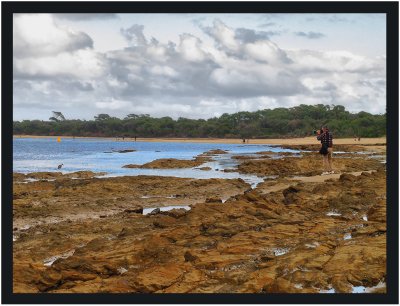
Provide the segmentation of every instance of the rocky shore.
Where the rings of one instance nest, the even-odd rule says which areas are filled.
[[[291,148],[301,152],[289,153],[261,152],[252,156],[234,157],[238,164],[234,171],[269,177],[252,189],[243,179],[195,179],[153,176],[134,176],[99,178],[100,173],[82,172],[67,174],[53,172],[25,174],[13,173],[13,221],[14,225],[13,264],[13,292],[18,293],[38,292],[57,293],[259,293],[386,292],[386,165],[382,162],[385,146],[342,146],[334,157],[336,174],[321,176],[321,157],[309,146]],[[177,167],[199,167],[214,155],[225,151],[207,152],[190,161],[153,161],[154,168]]]
[[[164,159],[158,159],[151,162],[140,165],[132,164],[124,165],[123,168],[129,168],[152,169],[159,169],[190,168],[195,167],[201,165],[211,159],[204,157],[196,157],[195,159],[191,160],[181,160],[172,158]]]

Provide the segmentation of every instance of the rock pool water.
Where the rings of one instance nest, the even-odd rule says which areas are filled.
[[[178,206],[176,205],[174,206],[156,207],[148,208],[144,208],[143,211],[143,215],[146,215],[150,213],[154,210],[158,208],[161,210],[159,211],[168,211],[174,209],[181,209],[190,210],[191,208],[190,206],[186,206],[182,205]]]

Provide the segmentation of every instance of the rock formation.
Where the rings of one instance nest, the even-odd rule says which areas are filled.
[[[308,175],[320,166],[321,160],[305,154],[301,157],[285,156],[277,159],[245,160],[237,167],[240,172],[279,175],[277,179],[267,180],[253,190],[242,179],[190,179],[148,176],[74,179],[57,174],[50,175],[56,181],[37,181],[21,183],[26,177],[47,177],[42,174],[14,175],[13,205],[14,219],[13,272],[13,292],[82,293],[286,293],[316,293],[332,289],[336,292],[350,293],[355,286],[373,287],[386,282],[386,176],[385,165],[367,157],[348,159],[335,158],[334,165],[348,173],[320,182],[307,182],[290,179],[295,175]],[[190,205],[190,209],[180,208],[143,215],[143,209],[147,207],[183,206]],[[381,286],[377,291],[384,292],[386,286]]]

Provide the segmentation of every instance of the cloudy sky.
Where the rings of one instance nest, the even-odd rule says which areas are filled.
[[[376,114],[386,112],[386,20],[384,14],[14,14],[13,28],[14,102],[14,120],[33,119],[47,120],[53,111],[61,111],[67,119],[91,119],[100,112],[121,118],[129,114],[149,114],[154,117],[169,116],[173,118],[207,118],[240,111],[253,111],[267,108],[290,107],[302,104],[328,104],[343,105],[352,112],[365,111]]]

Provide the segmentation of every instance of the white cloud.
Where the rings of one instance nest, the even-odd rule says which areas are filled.
[[[138,45],[138,46],[147,44],[147,41],[143,33],[144,27],[143,25],[134,24],[130,28],[124,29],[123,27],[120,31],[123,36],[133,45]]]
[[[292,59],[295,64],[293,68],[301,72],[324,72],[328,73],[339,72],[346,72],[363,73],[371,71],[375,71],[375,73],[384,73],[385,69],[385,61],[380,58],[367,58],[367,57],[354,54],[348,51],[327,51],[295,50],[287,50],[288,56]]]
[[[208,28],[207,31],[215,40],[216,42],[217,43],[226,48],[229,50],[237,51],[239,48],[239,44],[235,38],[235,32],[221,21],[219,20],[215,20],[212,28]]]
[[[167,53],[167,49],[163,46],[159,45],[158,43],[156,44],[153,43],[147,47],[146,52],[149,57],[149,59],[159,62],[165,62],[168,58]]]
[[[182,55],[184,59],[189,61],[200,62],[204,60],[207,56],[203,49],[200,39],[199,39],[194,36],[187,34],[183,34],[180,36],[180,40],[179,51]]]
[[[13,41],[14,57],[26,57],[33,56],[37,57],[53,55],[68,51],[72,51],[84,48],[90,48],[94,45],[92,39],[85,33],[62,27],[56,24],[52,16],[48,14],[14,14],[13,21]]]
[[[254,43],[246,44],[244,47],[244,51],[252,58],[256,60],[263,61],[269,64],[274,65],[281,65],[286,64],[291,62],[286,53],[281,49],[273,42],[264,40],[265,41],[259,41]]]
[[[352,111],[366,110],[373,112],[384,112],[386,103],[385,57],[366,57],[344,50],[330,51],[321,51],[298,49],[286,49],[269,39],[270,34],[245,28],[233,29],[217,19],[210,28],[201,28],[212,40],[202,40],[191,33],[180,33],[178,44],[160,42],[143,34],[144,26],[138,24],[119,30],[129,43],[129,47],[104,53],[97,52],[91,48],[92,41],[85,33],[61,26],[50,14],[23,14],[14,17],[14,102],[16,107],[49,108],[60,108],[69,103],[71,112],[89,118],[100,112],[122,117],[129,113],[147,113],[156,116],[203,118],[240,111],[254,111],[259,109],[279,107],[290,107],[301,104],[340,104]]]
[[[86,34],[80,31],[61,26],[55,22],[53,15],[47,14],[15,14],[14,17],[13,39],[14,59],[13,63],[14,67],[14,78],[30,78],[33,80],[38,79],[52,81],[53,78],[61,78],[57,81],[62,82],[64,78],[80,79],[89,79],[101,77],[106,70],[107,63],[102,55],[94,51],[92,47],[93,43],[92,39]]]
[[[91,50],[80,50],[69,53],[65,52],[52,56],[16,58],[14,61],[14,73],[18,76],[46,77],[65,76],[69,76],[81,79],[94,78],[102,76],[106,68],[106,64],[103,60],[102,56]]]
[[[170,77],[176,77],[178,74],[174,69],[168,66],[161,66],[157,65],[150,68],[150,72],[155,75]]]
[[[323,33],[310,31],[309,32],[305,32],[301,31],[299,32],[295,32],[295,35],[302,37],[304,37],[310,39],[319,39],[325,36]]]
[[[118,100],[114,99],[111,99],[111,101],[101,102],[97,102],[95,103],[96,107],[102,110],[114,110],[131,109],[131,102],[127,101]]]

